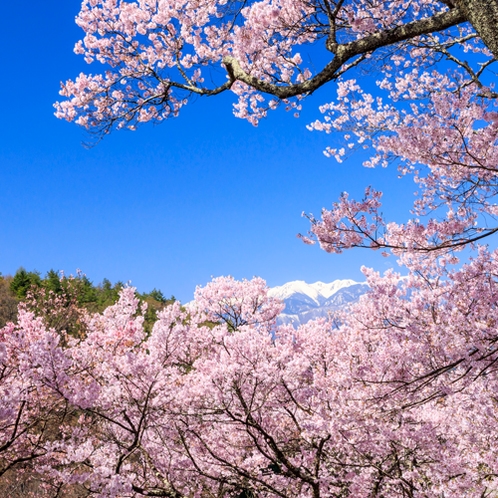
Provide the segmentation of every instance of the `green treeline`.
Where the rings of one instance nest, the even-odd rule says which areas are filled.
[[[43,278],[38,271],[28,271],[22,267],[17,270],[14,276],[3,276],[0,272],[0,327],[4,326],[9,322],[16,322],[18,305],[22,301],[28,310],[43,318],[47,326],[66,331],[72,335],[77,335],[82,332],[82,323],[81,318],[84,314],[100,312],[117,301],[124,283],[119,281],[114,284],[107,279],[96,285],[91,282],[86,276],[80,273],[75,276],[67,277],[54,270],[49,270]],[[175,297],[166,298],[162,292],[154,288],[150,293],[136,293],[141,303],[147,303],[147,309],[145,313],[145,329],[150,330],[159,310],[175,301]]]

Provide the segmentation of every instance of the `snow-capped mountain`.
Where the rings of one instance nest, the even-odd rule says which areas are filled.
[[[279,319],[280,323],[290,323],[295,326],[306,322],[314,318],[326,316],[330,313],[358,300],[361,295],[367,292],[368,286],[364,283],[354,281],[346,278],[346,280],[336,280],[330,283],[317,282],[313,284],[308,284],[303,281],[293,281],[277,287],[271,288],[268,294],[273,297],[281,299],[285,304],[285,308]]]

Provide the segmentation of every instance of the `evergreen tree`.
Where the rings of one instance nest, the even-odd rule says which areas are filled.
[[[10,290],[20,299],[25,299],[29,290],[33,286],[40,286],[41,282],[40,273],[36,271],[29,272],[24,269],[26,268],[20,267],[17,271],[12,280],[10,284]]]

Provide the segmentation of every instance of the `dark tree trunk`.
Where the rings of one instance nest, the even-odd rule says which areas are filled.
[[[454,2],[472,25],[485,44],[498,60],[498,0],[454,0]]]

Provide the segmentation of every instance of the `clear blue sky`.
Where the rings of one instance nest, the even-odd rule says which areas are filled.
[[[408,181],[396,182],[396,170],[365,170],[355,155],[340,166],[321,152],[334,138],[306,130],[305,125],[319,116],[317,107],[335,95],[331,87],[323,89],[305,103],[305,110],[299,120],[281,110],[272,114],[256,128],[232,116],[233,95],[191,102],[178,117],[158,126],[144,126],[135,132],[115,132],[89,151],[81,145],[89,137],[75,125],[57,120],[53,115],[53,102],[59,99],[59,83],[83,71],[98,73],[99,65],[89,66],[71,50],[83,32],[73,23],[80,4],[78,0],[24,2],[5,2],[0,20],[0,39],[2,48],[0,148],[1,214],[0,272],[12,275],[20,266],[43,273],[52,268],[70,273],[80,267],[95,284],[104,279],[129,281],[143,292],[155,287],[184,301],[190,300],[196,285],[207,283],[212,276],[231,275],[237,278],[265,277],[270,287],[298,279],[310,282],[345,278],[362,279],[359,268],[363,263],[382,269],[396,262],[359,249],[340,255],[329,255],[315,247],[305,246],[295,235],[308,230],[308,222],[300,216],[303,210],[318,215],[322,207],[328,207],[343,190],[359,197],[367,184],[386,191],[386,212],[405,206],[411,191]]]

